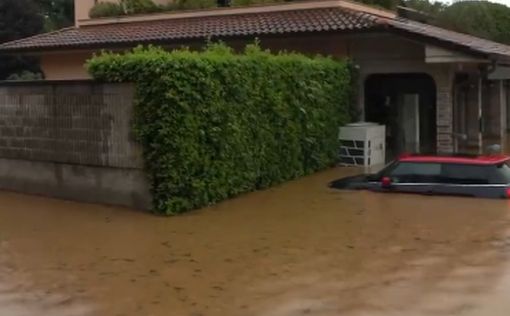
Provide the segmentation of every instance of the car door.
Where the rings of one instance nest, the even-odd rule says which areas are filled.
[[[470,196],[475,196],[480,187],[488,183],[485,179],[485,166],[450,163],[444,163],[442,170],[442,175],[440,183],[434,188],[434,194],[443,195]]]
[[[442,171],[442,183],[435,188],[436,194],[442,194],[464,196],[472,196],[492,198],[502,197],[506,197],[506,189],[508,186],[508,179],[504,173],[507,170],[503,169],[506,165],[497,166],[499,165],[449,164],[444,164]]]

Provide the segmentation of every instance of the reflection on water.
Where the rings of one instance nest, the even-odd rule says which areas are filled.
[[[178,217],[164,218],[124,209],[90,205],[5,193],[0,194],[0,316],[51,315],[106,315],[110,316],[163,315],[205,316],[210,315],[286,316],[303,315],[473,315],[509,315],[510,267],[507,263],[510,249],[510,207],[507,201],[380,194],[365,192],[342,192],[326,188],[329,181],[354,172],[348,169],[336,169],[293,182],[267,191],[249,194],[213,207]]]

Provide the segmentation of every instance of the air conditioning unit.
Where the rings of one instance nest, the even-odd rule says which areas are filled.
[[[386,133],[385,126],[376,123],[362,122],[352,123],[340,128],[339,138],[340,142],[340,160],[341,164],[351,166],[361,166],[368,167],[382,165],[385,163],[385,143]]]

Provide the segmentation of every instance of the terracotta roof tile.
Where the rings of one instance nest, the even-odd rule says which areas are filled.
[[[21,51],[43,49],[51,49],[112,46],[120,44],[130,45],[140,43],[161,42],[214,37],[230,37],[250,35],[250,36],[307,32],[354,30],[370,29],[378,23],[378,18],[369,14],[344,10],[337,8],[323,8],[317,9],[256,13],[233,15],[201,17],[125,23],[99,25],[76,28],[69,28],[54,32],[39,35],[0,45],[0,51]]]
[[[472,53],[503,56],[510,59],[510,46],[420,23],[413,21],[375,13],[369,10],[361,11],[340,6],[317,8],[312,7],[304,9],[267,11],[236,14],[215,15],[165,19],[150,21],[83,26],[79,28],[69,28],[50,33],[43,34],[0,45],[0,53],[19,52],[29,52],[62,49],[91,48],[107,48],[149,43],[164,43],[211,38],[222,38],[246,36],[259,36],[275,34],[308,33],[330,31],[343,32],[379,30],[383,29],[420,38],[424,41],[446,45]]]

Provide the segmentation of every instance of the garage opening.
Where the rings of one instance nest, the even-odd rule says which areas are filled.
[[[369,76],[365,82],[365,121],[374,122],[386,125],[386,157],[389,161],[404,152],[421,153],[432,153],[436,151],[436,87],[433,78],[426,74],[376,74]]]

